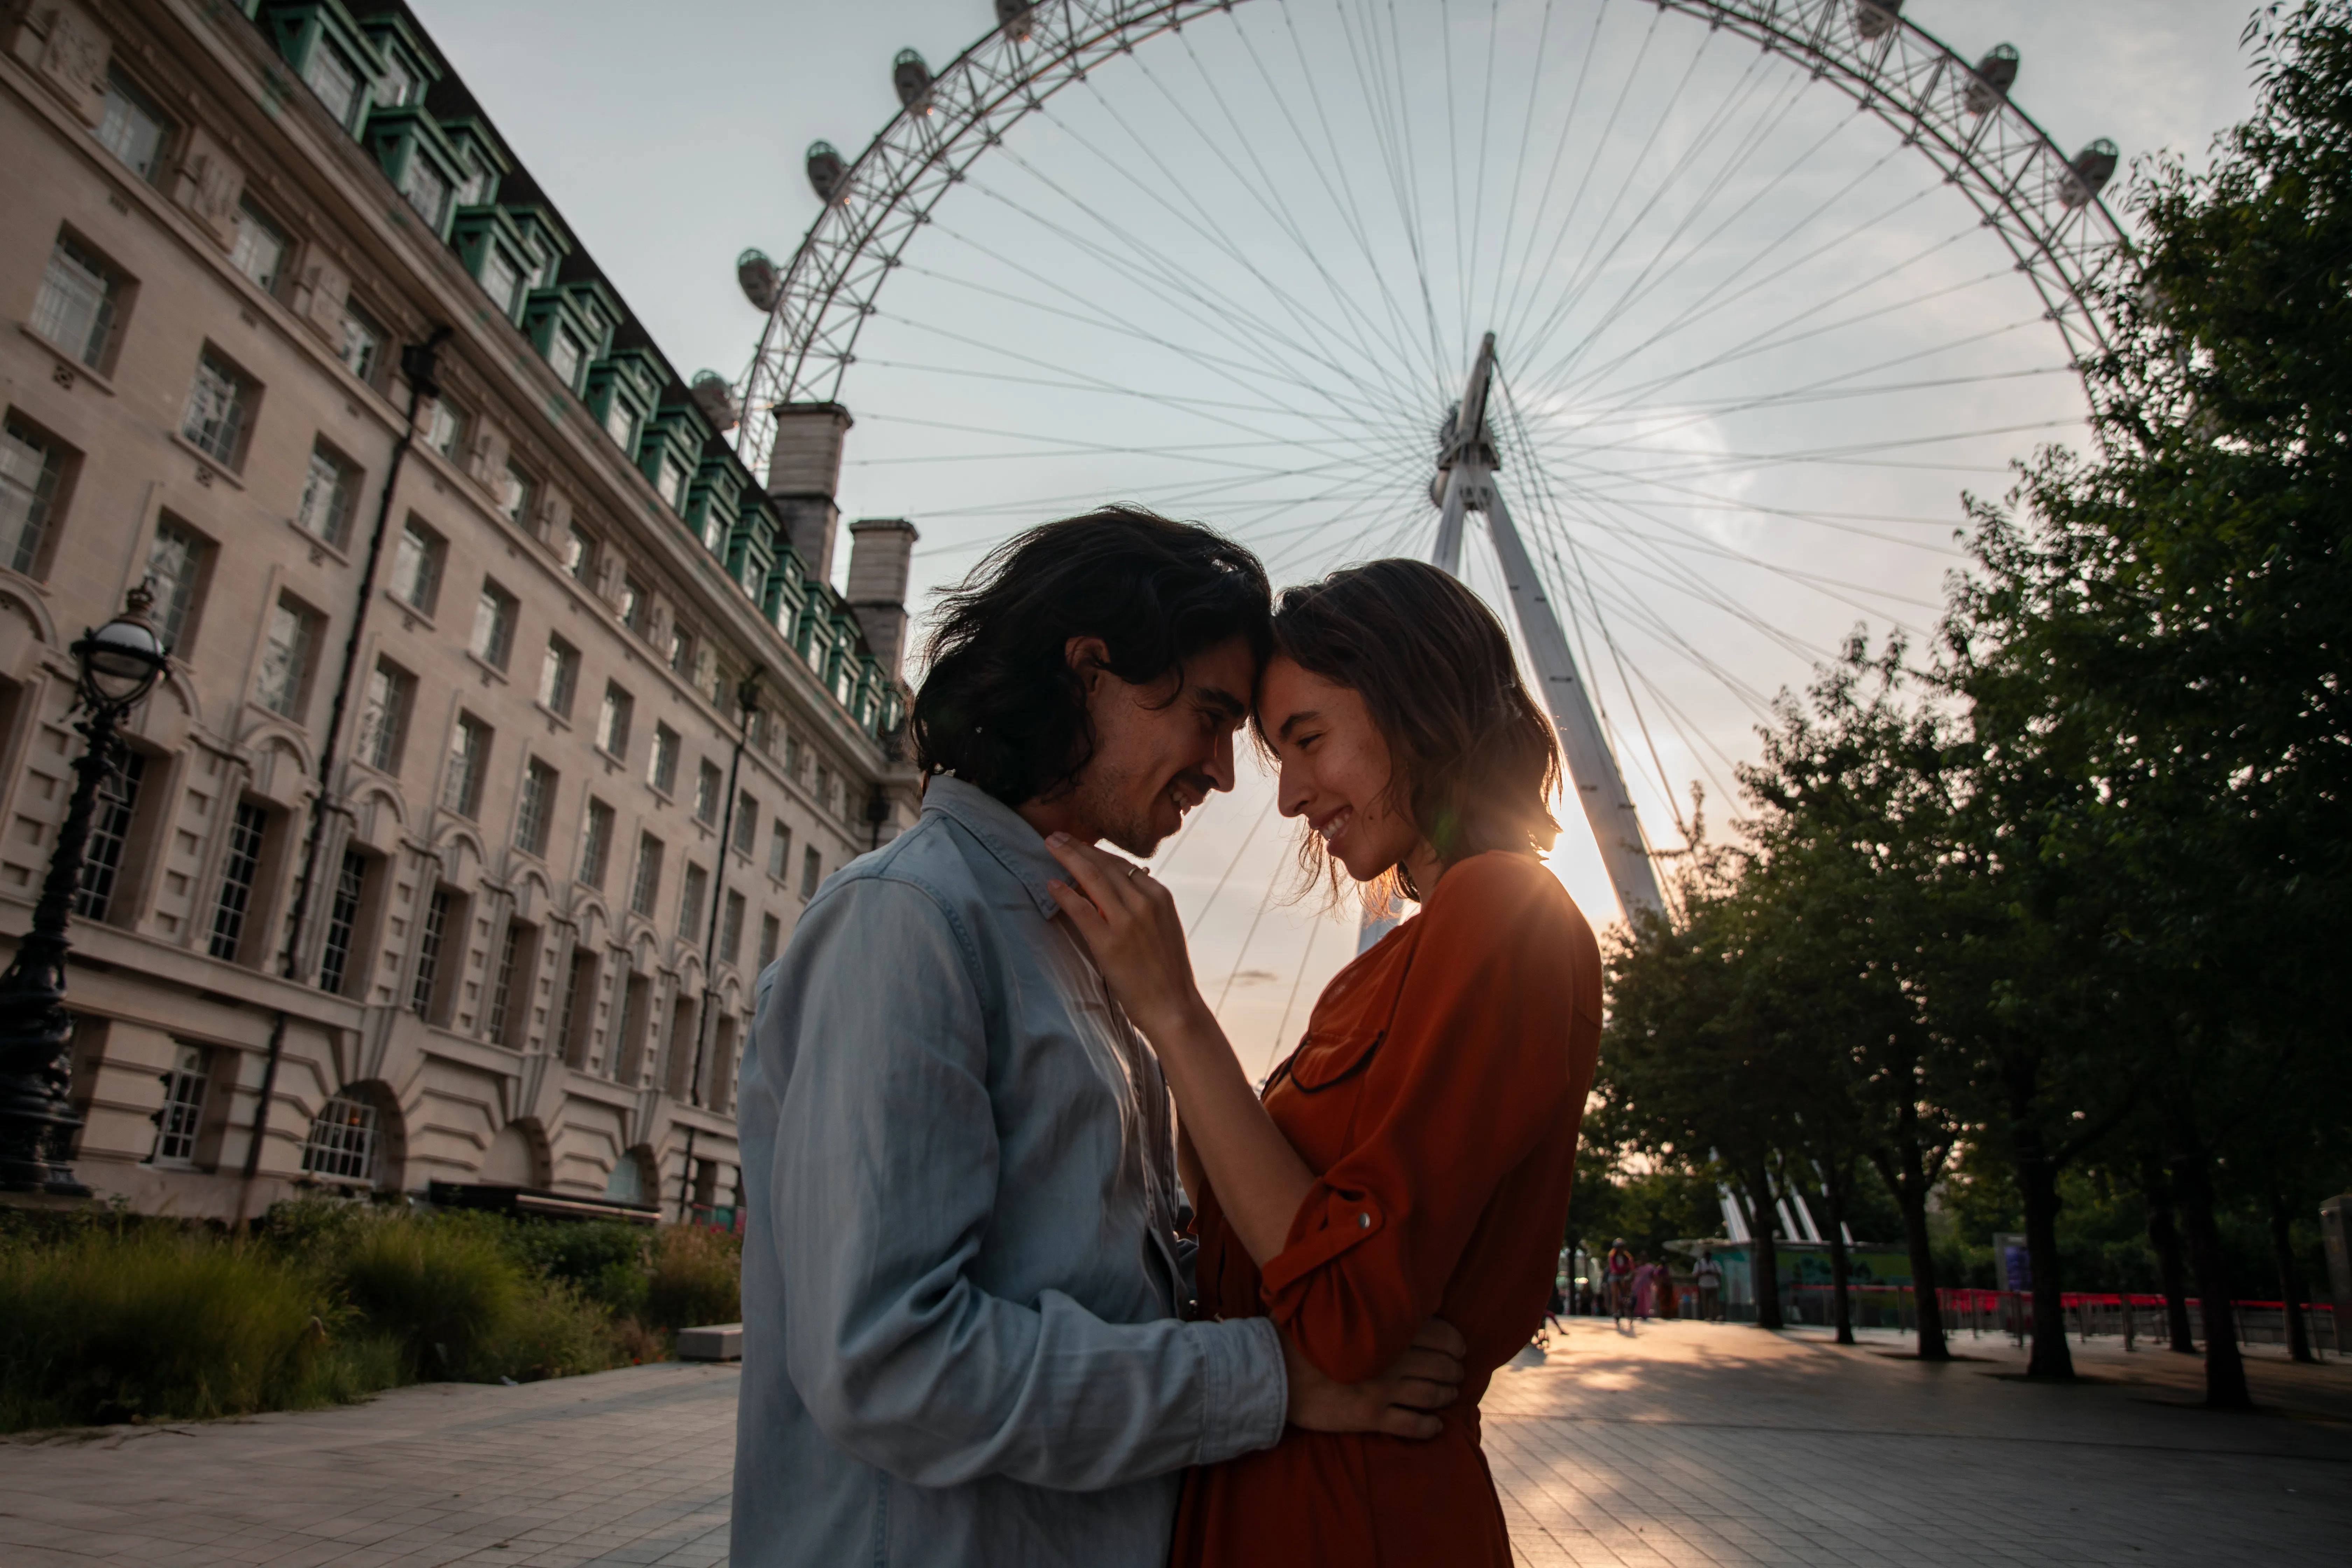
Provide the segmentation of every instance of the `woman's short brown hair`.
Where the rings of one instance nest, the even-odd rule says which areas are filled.
[[[1314,674],[1360,693],[1389,748],[1392,767],[1386,805],[1408,816],[1447,867],[1471,855],[1496,849],[1549,849],[1560,830],[1546,804],[1562,774],[1554,727],[1523,685],[1505,629],[1489,608],[1458,580],[1436,567],[1409,559],[1385,559],[1345,569],[1277,595],[1273,624],[1274,650]],[[1328,868],[1320,839],[1309,832],[1301,846],[1302,866],[1318,879]],[[1396,886],[1409,899],[1421,896],[1401,866]]]

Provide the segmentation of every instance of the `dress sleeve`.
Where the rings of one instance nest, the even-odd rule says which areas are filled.
[[[1438,1304],[1459,1259],[1495,1191],[1559,1122],[1580,1110],[1570,1040],[1574,1013],[1598,1014],[1597,979],[1597,948],[1584,921],[1548,870],[1515,857],[1487,856],[1454,867],[1420,918],[1427,922],[1371,1071],[1383,1080],[1380,1119],[1318,1179],[1293,1221],[1284,1247],[1262,1269],[1265,1309],[1322,1372],[1345,1383],[1366,1380],[1392,1363]]]

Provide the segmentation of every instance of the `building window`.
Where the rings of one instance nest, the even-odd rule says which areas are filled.
[[[380,658],[370,675],[365,689],[357,739],[358,754],[371,767],[388,774],[398,773],[415,685],[415,678],[397,666]]]
[[[209,953],[214,959],[236,962],[260,866],[268,819],[265,809],[254,803],[240,803],[236,809],[230,828],[228,851],[211,930]]]
[[[588,1020],[593,1011],[593,994],[596,981],[596,958],[592,951],[575,950],[571,960],[570,972],[563,994],[562,1014],[556,1029],[556,1040],[566,1062],[574,1067],[585,1066],[587,1056]]]
[[[822,879],[822,868],[820,854],[816,847],[811,846],[804,849],[800,895],[803,900],[813,897]]]
[[[739,793],[735,816],[731,831],[731,847],[735,853],[749,858],[752,853],[756,839],[756,830],[761,809],[759,801],[748,792]]]
[[[606,432],[625,453],[635,454],[638,424],[636,415],[615,395],[610,402],[604,423]]]
[[[102,921],[108,919],[143,777],[145,755],[129,751],[99,788],[84,862],[74,910],[79,918]]]
[[[675,794],[680,747],[679,736],[665,723],[656,722],[646,776],[649,786],[664,795]]]
[[[347,132],[352,131],[355,112],[362,100],[360,76],[341,51],[323,37],[314,42],[304,68],[303,79],[331,117]]]
[[[605,880],[615,824],[615,814],[610,805],[592,799],[588,805],[578,879],[587,886],[601,889]]]
[[[395,548],[390,587],[395,597],[415,610],[430,616],[435,607],[446,545],[443,538],[412,515],[406,521]]]
[[[649,596],[644,585],[633,576],[624,574],[619,616],[625,626],[642,636],[646,632]]]
[[[452,463],[462,463],[464,440],[471,417],[467,410],[445,395],[436,398],[426,420],[425,441],[431,448]]]
[[[535,937],[535,929],[521,921],[509,919],[501,943],[488,1019],[488,1037],[505,1046],[518,1043],[511,1037],[518,1020],[518,981],[528,981],[530,944]]]
[[[723,791],[722,771],[711,761],[704,759],[698,764],[694,800],[695,819],[707,826],[717,826]]]
[[[518,600],[493,581],[486,578],[478,598],[470,647],[475,656],[495,668],[505,671],[510,659],[519,609]]]
[[[562,554],[563,570],[576,581],[586,584],[591,581],[594,568],[595,542],[593,537],[576,523],[569,526]]]
[[[158,171],[171,125],[152,102],[118,70],[110,70],[97,139],[142,180],[152,182]]]
[[[282,595],[272,610],[256,687],[255,699],[263,706],[286,717],[295,717],[306,694],[307,679],[320,619],[316,613]]]
[[[558,636],[551,635],[543,658],[537,700],[551,712],[568,720],[572,711],[581,658],[578,651]]]
[[[422,99],[424,88],[400,50],[388,47],[380,48],[383,68],[374,89],[373,103],[380,108],[399,108]]]
[[[520,277],[512,263],[497,245],[485,243],[479,281],[484,290],[501,313],[511,321],[516,310],[520,287]]]
[[[788,877],[793,840],[792,831],[782,820],[779,819],[772,826],[767,874],[780,881]]]
[[[68,235],[60,234],[53,245],[30,323],[32,331],[93,369],[104,370],[111,345],[123,292],[121,276],[96,254]]]
[[[182,435],[199,450],[232,470],[238,466],[255,399],[254,384],[226,360],[208,348],[203,352],[189,395],[182,428]]]
[[[492,200],[499,182],[496,174],[487,167],[470,163],[456,192],[456,204],[459,208],[475,207],[488,205]]]
[[[661,479],[659,488],[662,497],[674,511],[683,516],[691,475],[686,465],[674,451],[665,448],[660,464]],[[707,527],[704,541],[709,543],[709,534]]]
[[[373,1105],[340,1096],[329,1100],[310,1126],[301,1164],[306,1173],[331,1179],[372,1184],[374,1179],[379,1139],[378,1112]]]
[[[441,960],[457,901],[456,892],[448,889],[436,887],[428,900],[421,934],[417,962],[409,1001],[412,1013],[430,1020],[433,1012]]]
[[[363,309],[347,300],[343,308],[340,326],[338,357],[359,380],[373,385],[380,361],[385,331]]]
[[[657,901],[664,853],[664,845],[650,835],[642,835],[640,841],[635,873],[632,889],[631,907],[635,913],[650,918]]]
[[[347,542],[358,483],[357,468],[321,440],[314,444],[296,518],[299,526],[331,545],[341,550]]]
[[[412,146],[402,191],[410,206],[435,234],[439,234],[446,211],[450,191],[448,182],[419,148]]]
[[[740,892],[730,892],[726,895],[719,933],[719,955],[721,961],[732,964],[739,961],[742,929],[746,913],[746,902]]]
[[[700,866],[690,863],[685,868],[677,930],[677,938],[688,942],[698,941],[701,933],[703,906],[708,893],[709,879],[707,871]]]
[[[322,990],[338,995],[343,991],[358,923],[365,881],[366,859],[361,853],[348,848],[343,853],[332,893],[323,946],[320,984]]]
[[[696,644],[693,634],[683,626],[673,623],[670,630],[667,658],[672,673],[689,678],[693,668]]]
[[[774,961],[781,943],[781,921],[774,914],[762,914],[757,958],[757,969],[762,972]]]
[[[547,363],[568,390],[577,393],[579,374],[583,362],[583,350],[574,336],[559,327],[551,335]]]
[[[175,1042],[173,1066],[162,1077],[164,1089],[163,1105],[156,1114],[157,1135],[150,1161],[155,1164],[187,1166],[194,1163],[207,1084],[205,1056],[202,1048]]]
[[[527,525],[537,487],[530,476],[510,461],[501,473],[498,505],[501,514],[520,525]]]
[[[185,658],[194,632],[212,548],[210,542],[167,515],[159,521],[148,560],[146,581],[155,596],[158,625],[165,645],[173,654]]]
[[[0,430],[0,559],[19,573],[31,574],[37,564],[52,522],[66,468],[65,449],[11,412]]]
[[[478,817],[494,732],[490,727],[470,714],[461,713],[455,728],[442,801],[444,808],[470,820]]]
[[[265,292],[276,296],[289,247],[284,233],[249,200],[240,203],[231,258],[232,264]]]
[[[515,843],[517,848],[534,856],[545,856],[559,778],[557,772],[537,757],[528,763],[519,797]]]
[[[628,692],[609,682],[599,714],[596,739],[597,747],[612,757],[625,760],[627,752],[633,713],[633,700]]]

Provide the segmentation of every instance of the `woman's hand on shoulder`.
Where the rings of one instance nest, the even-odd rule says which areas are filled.
[[[1138,865],[1057,833],[1047,837],[1046,848],[1070,875],[1071,883],[1051,882],[1048,888],[1081,938],[1113,994],[1137,1027],[1158,1045],[1206,1009],[1194,980],[1181,922],[1170,892]]]

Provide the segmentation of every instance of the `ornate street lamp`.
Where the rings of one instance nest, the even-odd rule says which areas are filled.
[[[129,594],[123,613],[70,646],[79,667],[77,706],[87,715],[74,726],[87,739],[85,752],[73,764],[78,780],[56,842],[33,920],[0,984],[0,1190],[79,1198],[90,1195],[60,1158],[79,1121],[67,1097],[73,1024],[64,1006],[68,926],[83,872],[88,837],[99,791],[121,761],[121,721],[150,692],[166,667],[169,651],[148,615],[153,595],[142,583]]]

